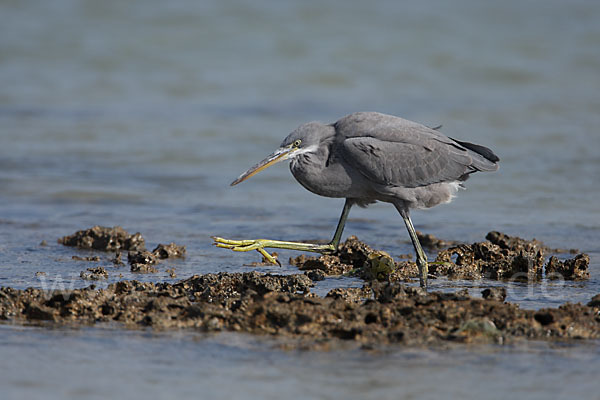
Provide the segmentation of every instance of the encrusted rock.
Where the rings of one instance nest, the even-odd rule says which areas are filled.
[[[325,272],[319,269],[315,269],[313,270],[309,270],[304,273],[307,276],[313,281],[321,281],[325,279],[327,275],[326,276]]]
[[[600,307],[600,294],[598,294],[593,297],[592,297],[591,301],[586,304],[590,307]]]
[[[498,232],[490,232],[487,236],[491,241],[455,245],[445,250],[440,251],[434,262],[429,263],[429,277],[445,276],[451,279],[466,279],[475,280],[484,278],[498,280],[534,281],[541,279],[547,247],[541,242],[534,239],[530,241]],[[326,275],[349,275],[356,276],[368,281],[375,280],[383,280],[394,282],[411,280],[419,277],[417,265],[413,262],[396,262],[387,253],[374,250],[352,236],[339,246],[338,251],[332,254],[313,257],[303,255],[289,260],[302,271],[321,270]],[[584,265],[580,261],[578,265]]]
[[[544,258],[543,248],[538,244],[541,242],[533,241],[529,242],[519,238],[512,238],[498,232],[491,232],[486,237],[493,239],[495,243],[489,242],[478,242],[471,245],[459,245],[440,252],[436,259],[436,264],[430,265],[430,273],[438,275],[446,275],[451,278],[464,279],[478,279],[482,278],[520,280],[530,281],[540,279],[542,275]]]
[[[372,290],[368,287],[363,287],[361,288],[336,288],[331,290],[327,293],[326,298],[341,299],[345,301],[357,303],[363,302],[367,299],[372,298]]]
[[[329,348],[336,343],[352,343],[369,348],[395,343],[431,346],[452,342],[502,343],[526,339],[543,340],[600,339],[600,320],[598,316],[598,295],[593,298],[589,306],[568,303],[556,308],[525,310],[514,304],[471,298],[466,292],[446,293],[435,292],[427,293],[419,288],[392,283],[375,281],[361,288],[335,289],[325,298],[317,298],[309,292],[312,282],[306,275],[267,275],[251,272],[230,274],[226,273],[199,275],[174,284],[124,281],[109,285],[104,289],[88,288],[53,292],[40,289],[17,290],[7,287],[0,288],[0,319],[16,323],[45,323],[74,325],[107,322],[119,323],[124,327],[150,327],[162,330],[186,328],[209,332],[224,330],[285,337],[287,346],[297,343],[301,348]]]
[[[159,263],[157,257],[152,253],[148,251],[139,251],[131,252],[131,250],[128,254],[128,263],[130,264],[130,268],[131,272],[140,273],[157,273],[159,270],[152,265]]]
[[[59,239],[58,242],[67,246],[74,246],[86,249],[93,249],[105,251],[115,251],[120,249],[127,250],[141,250],[145,249],[145,241],[140,233],[130,234],[120,226],[110,227],[95,226],[89,229],[78,231],[71,235],[65,236]]]
[[[382,251],[376,251],[363,242],[359,241],[356,236],[350,236],[347,240],[338,247],[338,251],[330,255],[324,255],[316,257],[308,257],[303,254],[294,258],[290,258],[290,264],[297,266],[301,271],[308,271],[321,270],[326,276],[337,275],[350,275],[359,277],[366,280],[372,280],[377,279],[382,280],[403,281],[418,277],[418,268],[414,262],[395,262],[390,255]]]
[[[363,273],[366,280],[387,280],[396,268],[393,258],[387,253],[383,251],[373,251],[367,256],[367,260],[363,264]]]
[[[290,259],[290,263],[296,266],[301,270],[313,270],[318,269],[323,271],[328,275],[340,275],[349,273],[363,266],[368,257],[373,251],[369,246],[359,240],[354,236],[350,236],[347,240],[338,247],[338,251],[330,255],[324,255],[317,257],[307,257],[304,255]]]
[[[492,288],[487,288],[482,291],[482,297],[487,300],[493,300],[502,302],[506,300],[507,294],[506,288],[502,287],[490,287]]]
[[[542,242],[535,239],[528,240],[515,236],[511,236],[497,231],[493,231],[486,234],[486,239],[492,243],[504,249],[508,249],[514,251],[538,252],[540,251],[544,252],[547,248]]]
[[[74,255],[73,257],[72,255],[72,259],[76,261],[83,261],[96,262],[100,261],[100,257],[98,256],[91,256],[83,257]]]
[[[108,279],[108,274],[104,267],[96,267],[94,268],[87,268],[87,270],[80,273],[80,277],[83,279],[88,280],[101,280]]]
[[[542,242],[536,239],[528,240],[515,236],[511,236],[497,231],[493,231],[486,234],[486,239],[495,244],[500,246],[500,247],[516,251],[523,250],[527,252],[537,252],[541,251],[543,254],[558,253],[570,253],[574,254],[579,253],[577,249],[552,248],[547,246]]]
[[[130,270],[131,272],[140,273],[148,273],[146,274],[153,273],[158,273],[158,269],[153,266],[150,264],[136,263],[134,263],[130,265]]]
[[[163,244],[159,244],[152,252],[156,257],[160,259],[175,258],[180,258],[185,257],[186,251],[186,247],[184,246],[176,245],[175,243],[171,243],[167,245]]]
[[[425,248],[432,249],[438,249],[445,248],[458,245],[459,243],[455,241],[447,240],[440,239],[431,234],[426,234],[419,231],[416,231],[417,236],[421,245]]]
[[[546,275],[548,279],[582,280],[590,279],[589,267],[590,261],[589,255],[582,253],[571,259],[560,261],[557,257],[553,256],[551,257],[545,267]]]
[[[135,252],[130,251],[128,254],[128,264],[141,264],[152,265],[158,263],[157,257],[152,253],[148,251],[133,251]]]

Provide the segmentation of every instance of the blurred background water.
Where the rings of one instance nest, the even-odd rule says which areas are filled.
[[[303,1],[291,2],[247,1],[6,1],[0,3],[0,285],[22,288],[47,285],[88,286],[78,273],[91,265],[70,260],[78,251],[56,244],[57,238],[97,224],[142,232],[150,247],[171,241],[188,246],[187,259],[161,265],[159,275],[139,276],[110,268],[110,279],[174,280],[164,270],[174,266],[179,279],[198,273],[252,270],[243,264],[259,260],[257,253],[239,254],[212,247],[209,235],[245,238],[330,239],[344,200],[320,198],[299,187],[285,166],[271,169],[232,189],[228,182],[276,148],[289,131],[309,120],[332,122],[351,112],[371,110],[394,114],[432,126],[442,124],[444,134],[491,147],[502,158],[499,172],[474,176],[452,204],[412,214],[417,229],[448,239],[470,242],[481,240],[490,229],[541,240],[551,247],[576,248],[591,255],[591,280],[581,283],[508,284],[510,299],[532,309],[588,299],[600,291],[600,207],[598,186],[600,173],[600,3],[592,1],[372,1]],[[173,392],[158,391],[159,397],[198,392],[199,385],[218,376],[240,384],[240,390],[219,393],[241,398],[251,390],[266,398],[282,391],[320,398],[347,396],[394,398],[401,393],[432,397],[461,382],[461,397],[496,391],[498,383],[515,379],[515,365],[519,365],[519,397],[534,398],[555,393],[557,388],[534,383],[548,374],[547,363],[567,363],[574,371],[552,371],[552,379],[565,378],[571,391],[590,389],[578,380],[600,363],[585,350],[532,349],[526,356],[519,350],[493,350],[490,354],[413,352],[397,349],[384,358],[359,353],[292,355],[271,350],[270,344],[239,336],[205,339],[186,333],[149,335],[110,330],[52,331],[4,326],[0,354],[17,362],[1,379],[8,393],[39,396],[59,387],[71,397],[104,397],[119,390],[117,385],[76,386],[92,372],[108,383],[121,371],[144,369],[125,386],[133,398],[141,385],[166,383]],[[393,206],[382,204],[352,211],[346,232],[394,255],[413,252],[403,225]],[[62,385],[40,365],[87,364],[89,369]],[[432,287],[445,290],[468,287],[475,293],[494,282],[436,281]],[[320,294],[338,285],[361,285],[350,278],[325,280],[315,289]],[[358,375],[365,381],[361,390],[346,392],[348,382]],[[285,265],[281,270],[259,266],[258,271],[292,273],[295,269]],[[103,368],[102,357],[114,361],[111,374]],[[452,359],[469,372],[457,376]],[[179,379],[178,367],[194,373]],[[302,393],[304,378],[312,388]],[[282,251],[282,260],[297,254]],[[245,344],[226,344],[232,337]],[[436,386],[430,385],[434,365]]]

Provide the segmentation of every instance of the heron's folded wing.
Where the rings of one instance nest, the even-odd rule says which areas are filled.
[[[340,150],[343,159],[353,168],[375,183],[386,185],[409,187],[417,187],[441,182],[456,181],[471,171],[470,167],[472,159],[466,150],[432,138],[417,141],[412,138],[404,142],[397,136],[395,141],[384,140],[367,136],[365,137],[351,137],[346,139],[341,143]]]

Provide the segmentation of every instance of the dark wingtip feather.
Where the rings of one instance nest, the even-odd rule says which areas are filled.
[[[496,163],[500,161],[499,157],[490,149],[484,146],[479,145],[467,142],[460,141],[452,138],[450,138],[462,146],[480,155],[492,163]]]

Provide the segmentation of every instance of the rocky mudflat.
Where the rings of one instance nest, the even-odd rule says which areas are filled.
[[[375,347],[393,343],[430,346],[450,342],[503,343],[526,339],[553,340],[600,338],[600,295],[595,296],[588,304],[565,304],[557,308],[548,308],[535,311],[520,309],[518,305],[503,302],[501,293],[496,292],[483,298],[472,298],[465,292],[452,293],[426,292],[419,289],[392,282],[373,281],[362,288],[334,289],[324,299],[311,293],[312,281],[304,274],[280,276],[250,272],[210,274],[192,277],[173,284],[124,281],[109,285],[106,289],[89,288],[50,293],[39,289],[15,290],[7,287],[0,289],[0,318],[15,323],[44,323],[73,325],[117,322],[126,327],[152,327],[156,329],[196,329],[209,332],[230,331],[279,336],[296,339],[299,346],[325,349],[343,342],[351,341],[364,347]]]
[[[441,249],[434,261],[429,263],[429,273],[431,279],[442,276],[452,279],[477,279],[537,281],[546,276],[550,279],[579,280],[589,279],[589,255],[582,253],[573,258],[560,261],[556,256],[546,258],[551,254],[565,253],[567,250],[551,249],[538,240],[528,240],[494,231],[486,235],[486,241],[469,244],[458,244],[453,241],[440,240],[431,235],[427,235],[429,241]],[[295,258],[291,258],[289,262],[303,271],[317,271],[324,276],[341,275],[345,274],[359,277],[365,280],[408,281],[418,278],[418,269],[416,263],[409,261],[394,260],[388,253],[375,250],[354,236],[350,236],[339,248],[337,253],[331,255],[309,256],[301,255]]]
[[[116,323],[127,328],[151,327],[155,329],[194,329],[207,332],[230,331],[284,337],[303,348],[326,349],[341,343],[350,343],[367,348],[391,344],[434,346],[452,342],[475,343],[504,343],[527,339],[552,340],[600,339],[600,295],[593,296],[587,304],[564,304],[559,307],[525,311],[517,305],[505,302],[506,289],[495,285],[482,291],[481,297],[471,297],[466,290],[453,293],[429,292],[404,283],[417,279],[418,272],[414,261],[396,261],[387,253],[373,249],[355,237],[350,237],[335,254],[312,257],[303,255],[289,260],[301,273],[290,275],[261,274],[257,272],[196,275],[175,283],[146,283],[124,280],[99,288],[93,284],[83,289],[50,291],[34,288],[19,290],[8,287],[0,287],[0,319],[14,323],[62,325],[91,325],[99,323]],[[431,279],[444,275],[450,278],[504,280],[518,278],[533,284],[539,280],[556,278],[580,280],[589,278],[589,256],[581,253],[570,259],[557,259],[554,251],[535,239],[530,241],[491,231],[483,242],[460,244],[429,236],[428,240],[440,250],[436,260],[430,264]],[[120,262],[120,250],[128,250],[128,264],[142,272],[152,272],[162,259],[185,256],[185,248],[174,244],[160,245],[152,252],[145,250],[142,234],[131,235],[119,228],[95,227],[61,239],[61,243],[116,253],[113,263]],[[317,282],[338,275],[352,275],[366,281],[361,288],[334,288],[323,298],[311,292]],[[96,265],[81,272],[82,279],[100,281],[109,278],[108,269]],[[98,263],[98,259],[93,256],[76,260]]]

